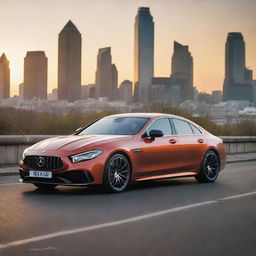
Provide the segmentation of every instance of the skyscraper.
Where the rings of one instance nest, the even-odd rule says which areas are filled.
[[[228,33],[227,39],[225,47],[225,75],[223,91],[223,97],[225,101],[232,100],[251,100],[252,94],[252,71],[247,69],[245,63],[245,43],[242,34],[237,32]]]
[[[5,54],[3,53],[0,59],[0,99],[4,99],[10,97],[10,75],[9,62]]]
[[[119,97],[118,97],[119,99],[124,101],[128,104],[131,104],[133,100],[132,95],[132,82],[128,80],[125,80],[120,84],[119,89]]]
[[[67,100],[71,102],[81,99],[81,39],[81,34],[71,20],[64,26],[64,27],[59,34],[58,45],[58,100]]]
[[[115,64],[112,64],[111,68],[112,72],[112,99],[114,100],[118,98],[118,72]]]
[[[96,96],[99,97],[108,97],[109,100],[112,100],[116,98],[116,94],[118,81],[118,73],[116,67],[112,62],[111,50],[110,46],[105,48],[100,48],[97,57],[96,84]]]
[[[179,80],[178,84],[180,84],[180,100],[182,101],[189,100],[193,100],[193,58],[190,53],[188,47],[181,44],[175,41],[174,42],[174,52],[172,56],[172,72],[171,76],[174,81]]]
[[[28,51],[25,58],[24,59],[24,82],[23,95],[24,99],[31,99],[35,98],[42,99],[47,99],[47,58],[44,51]]]
[[[140,102],[147,102],[148,97],[147,97],[149,85],[150,85],[152,77],[154,76],[154,26],[153,17],[151,16],[149,8],[145,7],[140,7],[137,14],[135,19],[134,34],[134,92],[136,100]]]

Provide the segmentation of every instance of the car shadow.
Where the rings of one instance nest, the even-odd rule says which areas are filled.
[[[70,187],[60,186],[53,189],[46,190],[35,188],[34,189],[31,183],[31,190],[27,190],[23,192],[23,196],[36,195],[63,195],[67,196],[82,195],[102,195],[100,194],[109,195],[116,195],[121,193],[109,193],[103,190],[102,186],[98,185],[93,185],[85,187]],[[174,178],[176,179],[168,179],[154,180],[142,181],[131,183],[123,193],[128,194],[126,193],[142,190],[159,189],[157,188],[171,187],[184,186],[198,184],[198,182],[193,178],[178,178],[180,179]]]

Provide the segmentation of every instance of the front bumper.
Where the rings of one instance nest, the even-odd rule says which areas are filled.
[[[22,168],[19,169],[20,177],[20,182],[25,183],[31,183],[50,184],[54,185],[71,186],[86,186],[91,184],[95,181],[94,180],[92,176],[89,172],[85,171],[77,170],[62,172],[60,173],[52,172],[52,178],[50,179],[46,178],[32,177],[29,176],[29,172],[25,172]]]

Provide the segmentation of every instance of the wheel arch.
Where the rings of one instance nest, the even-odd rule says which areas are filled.
[[[105,167],[107,163],[112,156],[116,154],[120,154],[124,156],[128,161],[130,165],[131,169],[131,172],[130,181],[132,180],[133,172],[133,165],[130,157],[128,152],[126,150],[118,149],[116,150],[111,152],[107,158],[105,162]]]
[[[216,148],[212,147],[211,147],[207,149],[204,155],[209,151],[213,151],[215,154],[216,152],[216,154],[218,158],[219,164],[221,164],[220,160],[220,156],[218,150]]]

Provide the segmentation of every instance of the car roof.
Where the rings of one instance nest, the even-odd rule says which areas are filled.
[[[190,120],[181,116],[169,114],[161,113],[121,113],[123,114],[118,114],[107,116],[105,117],[140,117],[145,118],[156,119],[161,117],[165,117],[174,118],[182,119],[189,122],[197,127],[202,131],[207,132],[204,128]]]
[[[142,117],[149,118],[166,117],[177,117],[182,118],[182,117],[174,115],[161,113],[121,113],[123,114],[118,114],[107,116],[108,117]]]

